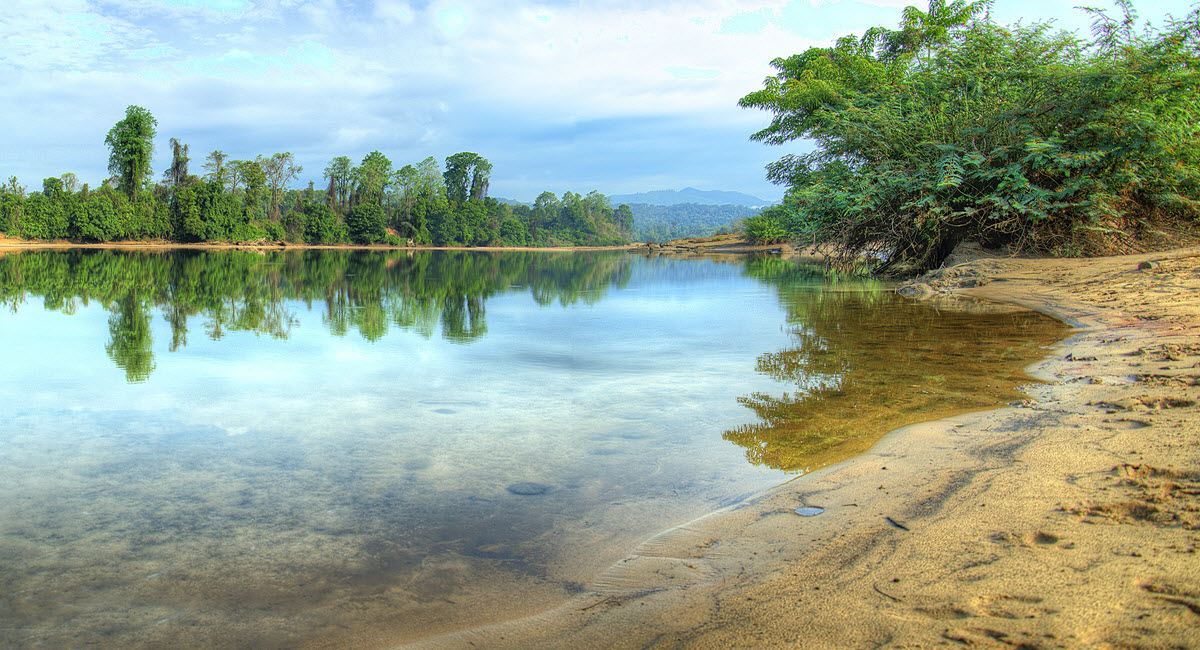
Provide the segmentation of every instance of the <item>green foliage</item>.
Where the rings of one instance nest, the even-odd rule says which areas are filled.
[[[256,161],[263,174],[263,180],[269,189],[270,203],[270,215],[276,222],[280,219],[279,207],[285,186],[297,177],[303,168],[295,163],[294,155],[290,152],[273,153],[270,157],[257,156]]]
[[[203,181],[214,183],[223,191],[229,179],[230,171],[225,165],[228,156],[219,150],[215,150],[209,154],[203,167],[206,171]]]
[[[265,221],[258,221],[251,224],[252,228],[260,229],[262,233],[262,238],[272,241],[283,241],[285,237],[285,232],[281,224],[269,220]]]
[[[23,208],[23,218],[20,225],[19,232],[24,238],[49,240],[65,238],[68,233],[68,221],[62,203],[42,194],[34,194],[25,200]]]
[[[430,229],[434,244],[440,246],[460,246],[465,244],[461,215],[455,207],[444,200],[430,206],[433,210],[429,213]]]
[[[1195,101],[1198,72],[1194,64],[1200,45],[1195,11],[1187,22],[1171,23],[1165,31],[1137,33],[1128,28],[1101,30],[1106,39],[1090,49],[1070,35],[1052,32],[1048,25],[1002,27],[976,19],[975,5],[934,1],[927,12],[907,11],[900,32],[874,28],[862,38],[844,37],[834,48],[818,48],[771,63],[780,72],[740,104],[773,112],[772,123],[752,138],[776,144],[807,137],[818,145],[813,154],[785,157],[767,168],[770,179],[787,185],[797,218],[780,220],[794,237],[811,234],[849,258],[865,254],[879,260],[875,270],[934,268],[963,239],[1049,251],[1103,252],[1160,224],[1180,221],[1194,228],[1200,200],[1200,163],[1195,146],[1200,110]]]
[[[338,232],[338,221],[328,204],[321,202],[317,203],[305,202],[303,206],[304,223],[303,236],[305,241],[311,244],[327,244],[339,241]]]
[[[351,241],[357,244],[372,244],[382,241],[386,233],[385,231],[382,208],[373,203],[361,203],[353,208],[346,218],[346,226]]]
[[[608,198],[595,190],[585,197],[568,191],[561,202],[553,196],[535,215],[527,210],[516,216],[512,207],[486,196],[492,165],[485,159],[468,151],[448,157],[444,174],[433,156],[395,171],[390,160],[377,150],[366,155],[358,167],[352,167],[348,157],[335,157],[324,171],[329,187],[322,196],[311,181],[304,191],[286,188],[301,171],[290,152],[233,161],[217,149],[206,156],[204,178],[188,174],[189,146],[171,138],[172,162],[159,186],[147,186],[156,122],[144,109],[130,105],[126,117],[109,131],[110,162],[120,193],[107,180],[98,192],[80,191],[74,173],[43,180],[41,192],[29,197],[13,176],[0,189],[0,231],[36,239],[70,238],[90,242],[136,239],[157,239],[187,242],[252,242],[285,240],[324,244],[351,242],[457,246],[616,244],[627,243],[633,219],[627,205],[614,212]]]
[[[177,138],[170,138],[170,146],[172,150],[172,164],[164,171],[163,182],[168,186],[182,187],[186,185],[189,179],[188,166],[190,161],[189,152],[189,145],[181,143]]]
[[[351,201],[352,205],[367,202],[381,206],[393,173],[391,161],[379,151],[373,151],[366,155],[359,166],[351,170],[351,177],[355,183]]]
[[[146,306],[138,297],[136,291],[128,291],[114,307],[109,319],[110,340],[106,347],[106,352],[113,361],[125,371],[127,382],[138,383],[145,381],[155,368],[150,321]]]
[[[140,187],[151,178],[152,172],[150,165],[153,154],[153,140],[156,134],[157,121],[146,109],[131,104],[126,110],[126,117],[114,125],[107,135],[105,143],[110,149],[108,172],[118,179],[121,188],[132,202],[137,202]]]
[[[526,245],[526,229],[516,218],[507,218],[501,222],[499,239],[497,243],[502,246],[516,246],[518,247]]]
[[[470,152],[461,152],[446,158],[446,170],[444,174],[444,180],[448,197],[452,200],[461,203],[481,200],[486,197],[492,165],[485,159],[477,154]]]
[[[785,200],[784,204],[773,206],[742,220],[741,225],[743,236],[752,243],[761,244],[777,243],[795,239],[800,229],[798,223],[798,213],[793,203]]]
[[[172,216],[176,234],[184,242],[196,242],[204,240],[207,230],[206,225],[200,207],[197,203],[195,191],[191,188],[184,188],[173,193],[172,204]]]

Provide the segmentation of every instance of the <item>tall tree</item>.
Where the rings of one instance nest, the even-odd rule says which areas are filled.
[[[336,197],[336,207],[343,212],[347,211],[352,179],[352,162],[347,156],[339,156],[332,159],[324,171],[324,178],[329,180],[331,189]]]
[[[43,195],[52,198],[57,198],[63,191],[61,178],[55,177],[50,177],[43,180]]]
[[[430,199],[447,194],[444,179],[437,161],[432,155],[419,162],[417,166],[417,170],[421,194]]]
[[[110,149],[109,171],[118,181],[122,189],[132,201],[136,203],[141,185],[151,177],[152,171],[150,165],[153,155],[153,140],[156,135],[157,120],[144,108],[131,104],[126,110],[125,118],[117,122],[108,133],[105,142]]]
[[[539,234],[539,228],[554,229],[556,224],[559,207],[559,201],[555,194],[549,191],[543,191],[535,200],[529,228],[531,235],[537,241]]]
[[[163,180],[168,186],[177,187],[182,187],[187,184],[189,156],[189,145],[183,144],[176,138],[172,137],[169,142],[172,152],[172,163],[164,173]]]
[[[619,205],[614,214],[614,222],[623,236],[627,237],[632,236],[634,219],[630,206],[623,203]]]
[[[206,161],[203,167],[207,172],[204,177],[206,181],[217,184],[222,191],[225,191],[226,183],[228,182],[229,172],[225,166],[225,162],[228,156],[219,150],[214,150],[206,156]]]
[[[446,158],[446,167],[444,175],[448,196],[451,200],[461,203],[470,200],[481,200],[486,197],[492,165],[485,159],[477,154],[470,152],[461,152]]]
[[[230,162],[229,167],[232,172],[233,183],[235,191],[239,185],[245,185],[245,206],[250,214],[260,214],[260,201],[262,192],[267,182],[265,173],[259,160],[244,161],[236,160]]]
[[[63,174],[62,174],[60,178],[63,191],[72,194],[76,193],[79,189],[77,176],[74,173],[68,172]]]
[[[290,152],[272,154],[268,159],[258,155],[257,160],[261,168],[270,191],[271,209],[271,219],[279,220],[279,206],[283,190],[290,181],[296,179],[302,170],[302,166],[296,165],[294,155]]]
[[[353,169],[352,174],[355,185],[355,192],[358,202],[369,202],[382,207],[386,192],[393,173],[391,161],[379,151],[372,151],[364,157],[359,166]]]
[[[394,173],[391,184],[398,196],[398,212],[393,218],[394,226],[409,236],[415,236],[417,229],[412,221],[412,214],[414,205],[417,199],[420,188],[418,170],[412,165],[406,165]]]
[[[23,199],[26,197],[27,188],[19,184],[17,176],[13,175],[9,177],[8,182],[5,188],[8,193]]]

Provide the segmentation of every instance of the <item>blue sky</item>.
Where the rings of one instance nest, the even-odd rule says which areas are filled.
[[[106,134],[131,103],[147,108],[159,121],[155,176],[169,164],[168,139],[174,136],[190,146],[193,173],[200,173],[204,155],[217,149],[238,160],[290,150],[304,168],[297,186],[321,180],[327,161],[342,154],[356,161],[378,149],[398,166],[472,150],[493,162],[491,195],[531,201],[540,191],[618,194],[688,187],[739,191],[774,200],[783,193],[764,179],[764,164],[803,147],[769,147],[747,139],[767,122],[768,114],[738,108],[737,99],[758,88],[771,70],[768,62],[876,25],[895,27],[908,0],[700,0],[691,2],[463,0],[8,0],[0,18],[0,175],[38,190],[43,178],[70,172],[95,185],[107,176]],[[1089,19],[1074,6],[1105,4],[1102,0],[996,0],[992,15],[1003,24],[1054,19],[1061,28],[1086,31]],[[1158,22],[1167,11],[1183,16],[1196,0],[1141,2],[1142,17]]]

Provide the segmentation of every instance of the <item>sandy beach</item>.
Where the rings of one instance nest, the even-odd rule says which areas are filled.
[[[915,291],[951,307],[956,294],[1012,302],[1052,314],[1075,326],[1071,335],[1027,371],[1045,382],[1027,387],[1028,399],[1009,407],[915,425],[892,432],[865,454],[802,477],[734,507],[651,537],[563,605],[535,616],[426,639],[416,647],[609,648],[675,647],[698,648],[753,647],[857,648],[934,646],[1156,648],[1200,647],[1200,294],[1200,248],[1163,253],[1088,259],[975,259],[925,277]],[[795,509],[816,506],[824,512],[802,517]]]

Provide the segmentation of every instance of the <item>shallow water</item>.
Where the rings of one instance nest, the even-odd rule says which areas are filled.
[[[129,253],[25,252],[0,257],[0,339],[7,343],[0,388],[0,646],[164,646],[268,647],[378,645],[537,611],[579,590],[644,537],[839,458],[835,452],[860,446],[894,416],[986,407],[1010,398],[1021,367],[1063,328],[1036,313],[945,316],[895,296],[882,285],[834,282],[771,260],[723,261],[649,259],[618,253]],[[837,432],[817,422],[842,422]]]

